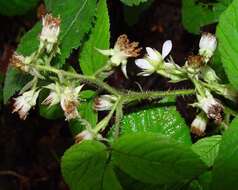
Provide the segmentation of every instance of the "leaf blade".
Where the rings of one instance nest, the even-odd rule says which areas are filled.
[[[228,8],[221,16],[217,28],[217,36],[219,40],[219,50],[225,71],[227,75],[229,80],[233,86],[234,88],[238,89],[238,73],[237,75],[238,67],[237,59],[238,53],[238,46],[236,45],[238,41],[238,20],[236,15],[238,14],[238,1],[234,0],[233,2]]]
[[[238,160],[238,127],[237,129],[238,123],[238,118],[234,119],[229,127],[222,137],[222,139],[219,152],[214,164],[214,168],[212,172],[212,189],[221,190],[225,188],[226,189],[234,189],[238,184],[237,180],[238,176],[237,174],[238,172],[238,168],[237,164]],[[228,173],[230,175],[227,177]]]
[[[103,49],[109,49],[110,33],[110,27],[109,18],[106,0],[100,0],[98,4],[97,11],[97,18],[95,26],[93,29],[89,39],[85,44],[83,48],[81,53],[79,62],[83,73],[87,75],[91,75],[93,74],[104,65],[106,64],[107,58],[96,50],[96,48]]]
[[[192,150],[187,146],[183,144],[178,143],[167,137],[161,135],[149,133],[139,133],[135,134],[131,134],[125,135],[115,142],[112,147],[113,151],[114,161],[117,166],[122,170],[131,176],[138,180],[142,181],[146,183],[157,184],[170,184],[190,179],[195,176],[199,176],[203,172],[206,170],[206,166]]]

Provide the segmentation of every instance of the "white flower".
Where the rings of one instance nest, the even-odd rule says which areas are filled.
[[[98,97],[95,100],[94,105],[94,109],[98,111],[111,110],[112,106],[113,106],[117,99],[115,96],[109,95],[102,95]]]
[[[79,104],[79,93],[81,90],[83,86],[82,84],[81,86],[75,87],[77,88],[71,87],[65,87],[62,93],[60,100],[60,104],[64,112],[64,114],[66,118],[66,120],[69,120],[77,118],[79,115],[77,108]]]
[[[208,62],[209,60],[213,55],[216,49],[217,45],[217,41],[215,35],[214,35],[210,33],[203,33],[199,43],[199,54],[205,57],[205,61]]]
[[[130,42],[126,34],[119,36],[115,44],[113,49],[105,50],[97,49],[98,51],[104,55],[110,56],[110,59],[109,64],[110,62],[112,66],[116,67],[120,65],[121,65],[122,71],[125,76],[126,77],[128,78],[126,70],[127,59],[131,57],[137,57],[139,54],[141,50],[142,49],[138,47],[139,43],[137,42]]]
[[[36,101],[38,97],[40,90],[37,91],[36,92],[35,89],[28,91],[25,92],[20,96],[16,98],[14,98],[15,101],[13,107],[14,108],[12,112],[12,113],[17,112],[18,112],[20,118],[24,120],[25,120],[27,116],[29,111],[32,107],[36,105]]]
[[[46,48],[49,53],[52,49],[54,44],[57,43],[59,34],[60,32],[60,22],[61,22],[59,18],[55,18],[50,14],[46,14],[42,19],[42,23],[43,27],[40,35],[41,45],[43,45],[46,41],[47,45]]]
[[[171,65],[173,63],[166,63],[164,60],[172,50],[172,44],[171,40],[168,40],[164,42],[162,49],[162,55],[156,50],[149,47],[146,48],[147,54],[145,58],[143,59],[137,59],[134,63],[144,71],[139,74],[139,75],[146,76],[148,76],[155,72],[159,67],[163,66],[170,68],[175,66]]]
[[[212,96],[208,90],[206,92],[206,97],[203,97],[199,95],[197,95],[198,102],[197,105],[199,107],[206,113],[208,118],[213,119],[217,124],[221,123],[222,119],[222,115],[224,108],[222,104]]]
[[[203,136],[205,132],[206,128],[206,127],[208,120],[205,114],[204,113],[200,113],[200,114],[196,116],[196,117],[193,121],[191,125],[191,133],[192,133],[198,136]]]
[[[51,106],[55,105],[59,103],[60,103],[62,109],[63,109],[66,120],[74,119],[78,117],[79,115],[77,108],[79,104],[79,93],[81,90],[83,86],[84,85],[81,85],[75,88],[74,86],[59,86],[61,85],[57,83],[53,83],[45,87],[46,88],[51,90],[49,95],[48,96],[42,103],[43,104]]]
[[[46,88],[51,90],[49,96],[48,94],[47,98],[41,103],[45,105],[49,105],[49,107],[50,107],[59,103],[61,98],[61,89],[58,83],[53,83],[49,84],[49,85],[44,88]]]

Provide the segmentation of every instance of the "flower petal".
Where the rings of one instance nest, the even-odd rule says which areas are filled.
[[[148,70],[149,69],[153,69],[153,66],[145,59],[137,59],[136,58],[135,63],[139,68]]]
[[[157,53],[156,50],[153,49],[149,47],[146,47],[146,50],[148,55],[150,59],[155,60],[160,60],[160,58]]]
[[[172,48],[172,41],[170,40],[168,40],[164,42],[162,49],[162,57],[163,59],[171,52]]]
[[[122,64],[121,67],[121,69],[123,73],[126,78],[127,80],[128,78],[126,67],[126,64]]]

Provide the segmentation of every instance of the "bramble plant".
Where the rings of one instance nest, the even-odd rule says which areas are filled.
[[[146,55],[141,54],[143,49],[138,42],[130,41],[125,33],[120,35],[110,49],[109,44],[110,35],[109,20],[106,0],[66,0],[62,2],[57,1],[51,4],[49,13],[42,17],[42,22],[38,24],[24,36],[17,50],[12,56],[5,81],[4,94],[5,103],[14,95],[13,113],[18,113],[19,117],[24,120],[30,117],[30,110],[38,105],[41,116],[51,119],[56,119],[61,111],[69,123],[69,127],[74,129],[75,144],[66,151],[61,160],[61,166],[63,177],[71,190],[87,190],[158,189],[170,190],[195,189],[234,189],[236,183],[238,168],[238,154],[237,147],[238,143],[237,112],[235,108],[237,101],[237,84],[238,68],[237,63],[238,21],[234,13],[238,12],[238,0],[234,0],[223,13],[219,12],[220,17],[216,35],[207,32],[202,33],[198,46],[198,52],[187,56],[185,64],[177,64],[170,55],[173,46],[171,40],[165,41],[160,51],[150,47],[145,47]],[[128,64],[134,64],[141,70],[138,75],[149,80],[152,74],[165,77],[172,83],[177,83],[183,81],[189,81],[193,84],[193,88],[164,91],[136,91],[125,89],[118,89],[108,83],[107,79],[119,67],[126,80],[131,80],[129,75]],[[196,116],[190,125],[190,131],[184,120],[176,109],[176,96],[186,96],[193,95],[196,100],[188,106],[196,108]],[[218,47],[227,76],[230,82],[225,83],[213,67],[213,57]],[[79,61],[80,71],[69,65],[66,60],[74,48],[80,48]],[[125,114],[125,108],[132,107],[145,100],[152,106],[143,110]],[[147,0],[121,0],[128,6],[141,4]],[[198,28],[192,28],[184,17],[185,28],[196,32]],[[192,144],[190,133],[202,139]],[[97,114],[102,111],[107,114],[98,122]],[[206,9],[199,4],[192,4],[195,8],[201,10]],[[189,1],[183,0],[183,11],[187,11],[186,6]],[[213,125],[213,132],[206,138],[206,131],[211,130]],[[89,38],[85,43],[83,40],[89,31]],[[219,1],[212,6],[219,6],[223,1]],[[211,23],[209,19],[200,25]],[[182,12],[188,14],[192,12]]]

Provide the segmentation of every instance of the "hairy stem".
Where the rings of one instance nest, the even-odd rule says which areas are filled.
[[[112,87],[106,83],[98,79],[93,76],[88,76],[70,72],[62,70],[60,70],[50,66],[36,65],[31,65],[34,67],[40,70],[54,73],[58,75],[62,75],[71,78],[77,79],[81,82],[84,82],[96,85],[96,86],[104,89],[110,93],[117,96],[122,96],[124,100],[125,103],[129,102],[138,100],[138,101],[146,99],[154,99],[166,96],[186,95],[193,94],[195,93],[195,90],[190,89],[180,90],[165,91],[145,92],[136,92],[130,91],[126,93],[116,89]]]

